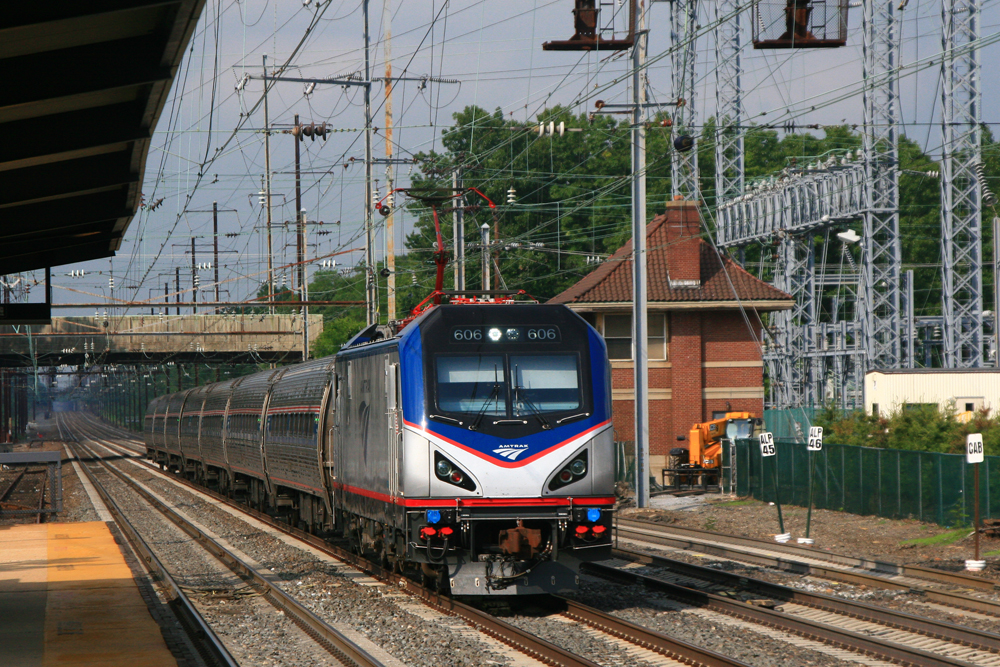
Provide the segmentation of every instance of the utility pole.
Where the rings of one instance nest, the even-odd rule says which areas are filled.
[[[366,272],[366,295],[367,325],[377,323],[377,304],[373,237],[372,144],[371,83],[370,56],[369,0],[363,0],[364,26],[364,93],[365,115],[365,201],[364,206],[365,216]]]
[[[299,114],[294,114],[294,126],[297,131],[293,133],[293,141],[295,146],[294,153],[295,183],[296,238],[296,253],[298,269],[293,275],[297,274],[298,286],[300,290],[304,284],[304,221],[301,199],[300,154],[300,144],[302,133],[302,128],[299,122]],[[295,287],[293,279],[293,292]]]
[[[181,299],[180,298],[180,271],[179,267],[175,267],[175,303],[179,304]],[[176,314],[180,316],[180,306],[178,305],[176,307]]]
[[[647,318],[646,225],[646,211],[645,138],[644,115],[646,98],[645,89],[645,68],[647,36],[643,3],[639,2],[635,5],[637,27],[633,53],[632,177],[633,293],[633,317],[635,410],[636,504],[640,509],[649,505],[649,471],[648,366]]]
[[[165,316],[169,314],[169,282],[164,282],[164,297],[166,305],[163,312]]]
[[[195,237],[192,236],[191,241],[191,261],[192,283],[192,314],[197,314],[197,306],[196,306],[199,283],[196,262],[196,244]]]
[[[217,202],[213,201],[213,245],[215,296],[216,303],[220,302],[219,267],[218,226],[218,213]],[[217,315],[220,309],[216,307],[215,311]]]
[[[275,314],[274,297],[273,254],[272,233],[271,178],[269,140],[270,133],[268,107],[268,82],[266,64],[268,55],[264,54],[263,59],[264,91],[264,121],[265,143],[265,185],[267,237],[267,269],[268,291],[269,310],[270,314]]]
[[[309,360],[309,321],[308,323],[309,312],[307,303],[309,299],[308,290],[308,283],[305,266],[306,242],[305,229],[306,231],[306,209],[300,209],[300,247],[303,249],[300,256],[299,273],[300,297],[303,303],[302,307],[303,325],[303,361]]]
[[[393,118],[392,99],[391,34],[391,25],[390,0],[383,0],[383,28],[385,33],[384,46],[385,74],[385,152],[387,160],[386,176],[387,192],[391,193],[394,187],[394,179],[392,134]],[[389,202],[389,213],[386,219],[386,267],[388,271],[387,284],[387,317],[388,321],[396,320],[396,290],[394,220],[392,202]]]
[[[490,290],[490,271],[489,232],[490,228],[487,223],[483,223],[480,228],[482,253],[481,262],[481,288],[484,292]]]
[[[454,250],[455,254],[454,279],[455,290],[461,291],[466,289],[465,280],[464,202],[464,197],[459,197],[456,201],[454,211],[454,231]],[[453,192],[461,192],[463,183],[461,171],[461,167],[457,167],[452,174]]]

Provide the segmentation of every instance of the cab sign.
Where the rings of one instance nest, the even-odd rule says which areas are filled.
[[[762,457],[767,457],[774,456],[776,452],[773,436],[771,432],[764,432],[759,435],[759,443]]]
[[[823,427],[814,426],[809,428],[809,436],[807,444],[807,451],[821,451],[823,444]]]
[[[984,462],[984,452],[983,437],[981,433],[967,434],[966,443],[966,461],[970,464]]]

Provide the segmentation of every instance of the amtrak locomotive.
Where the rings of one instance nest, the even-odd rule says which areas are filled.
[[[376,325],[364,330],[334,356],[159,397],[150,404],[145,423],[148,458],[313,532],[346,537],[358,551],[373,553],[402,572],[421,572],[427,581],[456,596],[550,593],[575,589],[579,562],[610,558],[614,479],[610,375],[605,344],[597,331],[562,305],[475,302],[432,306],[398,331]]]

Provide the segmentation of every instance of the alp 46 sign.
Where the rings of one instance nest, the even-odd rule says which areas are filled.
[[[823,427],[814,426],[810,427],[807,448],[808,451],[821,451],[823,444]]]

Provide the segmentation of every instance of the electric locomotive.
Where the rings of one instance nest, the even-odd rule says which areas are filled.
[[[401,570],[421,572],[427,581],[454,595],[514,595],[575,590],[580,561],[610,558],[614,490],[610,371],[603,338],[565,305],[474,301],[431,306],[398,331],[375,325],[355,336],[336,356],[155,399],[146,418],[149,457],[317,532],[332,532]]]

